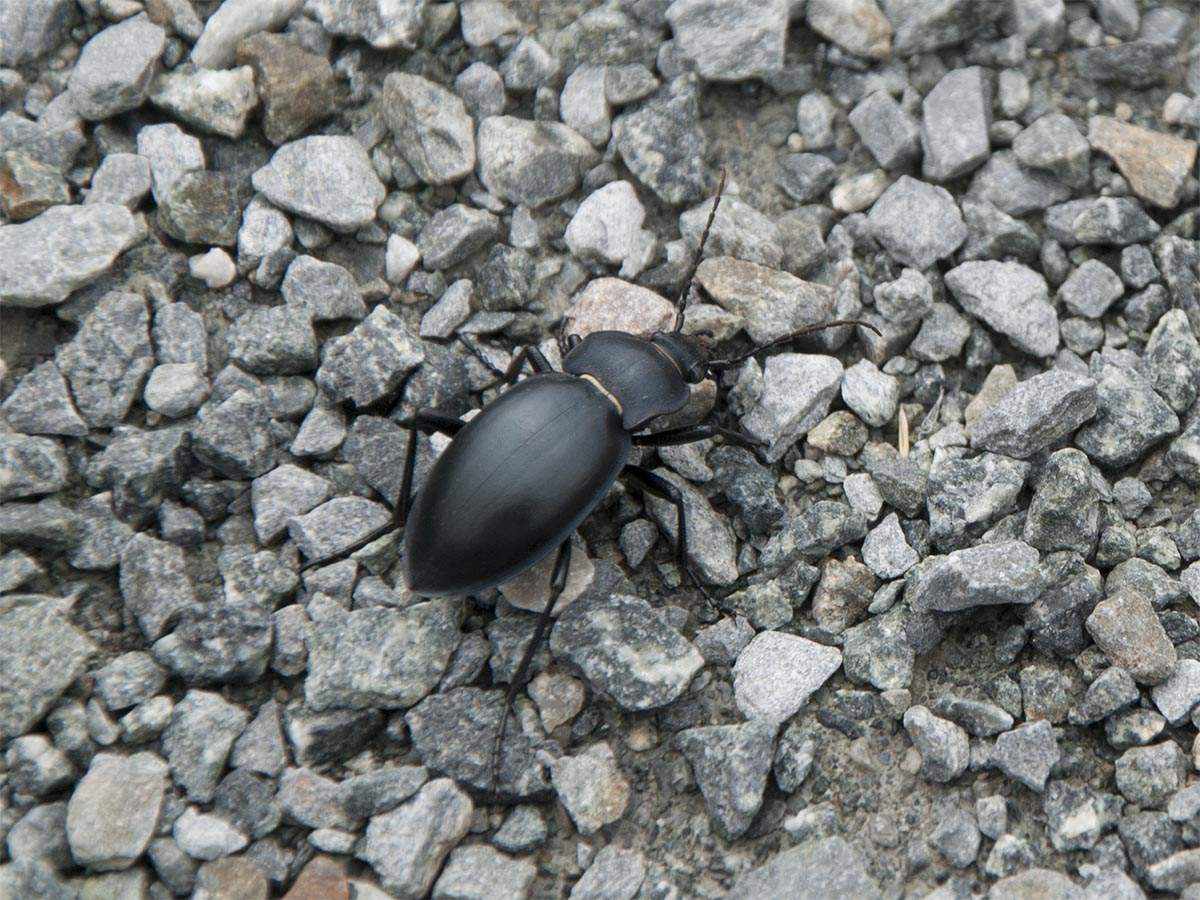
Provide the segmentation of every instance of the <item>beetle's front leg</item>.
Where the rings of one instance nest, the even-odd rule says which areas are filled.
[[[535,630],[511,679],[503,703],[492,754],[490,776],[493,792],[498,791],[502,746],[509,715],[516,696],[523,686],[532,659],[547,630],[555,604],[565,588],[569,574],[572,538],[568,537],[558,550],[552,574],[549,598],[539,617]]]

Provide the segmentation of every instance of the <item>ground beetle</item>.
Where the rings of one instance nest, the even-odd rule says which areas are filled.
[[[691,395],[688,387],[769,347],[830,326],[870,324],[851,320],[829,322],[776,340],[730,359],[712,359],[699,341],[682,333],[686,302],[725,186],[723,177],[678,301],[673,331],[656,333],[648,340],[624,332],[606,331],[566,338],[562,372],[555,372],[537,347],[525,347],[514,358],[503,378],[511,387],[468,422],[432,409],[420,409],[407,424],[410,432],[395,520],[405,526],[403,562],[405,579],[412,592],[424,596],[469,595],[493,588],[529,569],[557,548],[549,598],[507,692],[493,748],[491,778],[495,788],[508,713],[568,578],[572,533],[596,507],[617,478],[624,475],[639,490],[673,503],[677,512],[676,559],[694,585],[709,596],[687,562],[685,509],[679,489],[661,476],[627,461],[634,446],[674,446],[717,436],[751,447],[753,443],[740,433],[709,424],[638,434],[652,418],[681,410]],[[410,509],[418,432],[442,432],[454,438],[435,463]],[[390,525],[357,544],[349,553],[390,529]],[[517,381],[526,362],[535,374]]]

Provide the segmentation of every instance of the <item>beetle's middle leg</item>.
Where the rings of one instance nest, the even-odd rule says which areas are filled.
[[[565,588],[569,574],[571,551],[571,540],[569,536],[558,549],[553,569],[548,601],[540,615],[533,634],[511,679],[504,699],[492,753],[490,774],[493,791],[497,791],[503,739],[505,735],[508,717],[516,697],[523,686],[529,667],[549,625],[554,607]]]
[[[746,448],[761,457],[763,445],[741,432],[713,424],[702,424],[668,429],[663,431],[633,435],[632,440],[635,446],[653,447],[674,446],[695,442],[714,437],[720,437],[729,443]]]
[[[685,513],[682,493],[678,487],[663,477],[638,465],[627,464],[621,474],[635,484],[641,491],[666,501],[675,506],[677,517],[676,560],[692,583],[701,593],[712,609],[718,609],[718,605],[706,587],[700,580],[690,565],[687,558],[687,538]]]
[[[307,561],[300,569],[304,571],[346,558],[394,529],[404,525],[410,507],[416,455],[417,433],[441,433],[453,436],[466,424],[459,417],[430,408],[420,408],[407,423],[408,438],[399,496],[393,502],[393,515],[391,520],[373,531],[347,548],[330,555]]]

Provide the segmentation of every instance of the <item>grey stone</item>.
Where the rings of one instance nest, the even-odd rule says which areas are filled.
[[[898,262],[920,270],[953,253],[967,237],[967,230],[960,211],[953,198],[945,189],[925,183],[904,175],[885,191],[871,208],[868,218],[872,234]]]
[[[76,410],[65,381],[53,361],[47,361],[34,366],[21,380],[0,406],[0,412],[13,428],[25,434],[48,434],[80,437],[87,434],[88,427]]]
[[[630,786],[624,777],[609,744],[603,741],[593,744],[576,756],[563,756],[553,762],[551,770],[553,785],[559,800],[570,816],[576,827],[583,834],[592,834],[607,825],[620,819],[626,809],[631,793]]]
[[[416,793],[429,777],[428,771],[422,766],[391,766],[374,770],[347,779],[341,783],[344,805],[349,813],[366,818],[393,809]]]
[[[1076,444],[1098,465],[1113,468],[1128,465],[1138,460],[1152,447],[1178,431],[1180,422],[1174,412],[1138,372],[1097,356],[1092,361],[1090,374],[1097,380],[1098,410],[1095,419],[1083,427],[1076,436]]]
[[[64,871],[74,864],[66,837],[67,802],[62,801],[53,803],[42,803],[28,810],[7,832],[6,845],[9,863],[24,863],[40,860],[53,870]],[[0,876],[0,889],[4,889],[3,876]]]
[[[968,239],[962,250],[962,259],[1004,259],[1010,257],[1028,263],[1037,259],[1040,249],[1040,240],[1036,232],[1023,222],[1008,215],[986,200],[967,195],[960,200],[969,234]]]
[[[987,737],[1009,730],[1013,725],[1013,717],[1002,708],[986,701],[965,699],[947,695],[939,698],[933,702],[930,708],[935,715],[953,722],[964,728],[972,735],[978,737]]]
[[[1044,719],[1021,725],[998,736],[990,755],[990,763],[1011,779],[1020,783],[1038,793],[1043,793],[1051,769],[1059,760],[1061,753],[1049,721]]]
[[[1070,118],[1060,113],[1047,113],[1036,120],[1019,134],[1013,141],[1013,152],[1022,164],[1031,168],[1048,171],[1065,184],[1074,188],[1086,187],[1090,179],[1090,158],[1091,148],[1086,139]]]
[[[62,448],[53,438],[31,437],[15,433],[0,434],[0,502],[57,492],[66,486],[70,475],[70,464]]]
[[[935,50],[967,41],[978,32],[1003,16],[1008,6],[995,0],[968,0],[956,3],[947,3],[942,0],[884,0],[882,5],[895,31],[893,49],[900,57]]]
[[[1150,602],[1143,594],[1132,592],[1116,593],[1110,592],[1109,596],[1098,604],[1086,622],[1087,629],[1100,648],[1113,663],[1125,669],[1140,683],[1158,684],[1168,679],[1176,662],[1177,654]]]
[[[754,207],[735,198],[727,198],[722,200],[713,219],[705,252],[712,258],[723,256],[732,257],[771,268],[779,266],[783,253],[777,226]],[[680,233],[689,244],[698,248],[701,234],[713,209],[712,203],[707,200],[680,215]]]
[[[783,271],[732,257],[704,259],[697,271],[697,282],[721,307],[743,318],[745,331],[758,344],[763,344],[818,324],[834,315],[834,296],[826,286],[803,280]],[[700,224],[693,220],[690,224],[698,227],[693,235],[698,242]]]
[[[274,154],[269,164],[253,173],[252,184],[274,204],[283,209],[315,220],[339,232],[352,232],[374,221],[376,210],[385,197],[385,190],[375,173],[366,152],[358,142],[347,136],[316,135],[282,145]]]
[[[843,636],[843,663],[847,677],[857,683],[870,684],[881,690],[905,689],[911,684],[916,655],[908,637],[909,614],[904,607],[894,607],[890,611],[847,629]]]
[[[492,837],[492,841],[501,849],[510,853],[525,853],[536,849],[544,844],[548,834],[548,828],[544,818],[535,805],[521,805],[514,808],[505,819],[504,823]],[[621,853],[627,853],[632,851],[621,851],[614,847],[607,847],[602,850],[591,868],[598,864],[601,856],[611,849]],[[585,874],[579,883],[592,880]],[[606,871],[606,867],[601,868]]]
[[[171,723],[163,734],[163,749],[169,760],[174,781],[186,791],[190,800],[197,803],[209,803],[213,798],[232,745],[244,729],[249,718],[245,711],[215,693],[191,689],[175,706]]]
[[[140,127],[137,136],[137,155],[150,165],[152,180],[152,191],[156,202],[163,200],[186,173],[205,169],[206,162],[203,147],[199,139],[186,133],[172,122]]]
[[[559,99],[559,111],[561,120],[588,140],[593,146],[604,147],[608,142],[611,132],[612,109],[606,95],[607,67],[602,65],[584,64],[568,75]]]
[[[978,418],[971,432],[971,446],[1023,459],[1053,445],[1096,414],[1098,399],[1097,384],[1092,378],[1055,369],[1022,382],[1001,398]]]
[[[828,413],[830,404],[840,386],[843,372],[841,363],[833,357],[799,354],[779,354],[768,357],[763,371],[761,392],[752,408],[741,419],[743,430],[769,445],[767,456],[771,461],[779,460],[797,439],[805,434]]]
[[[892,376],[882,373],[870,360],[863,360],[843,372],[841,391],[843,402],[870,427],[881,427],[891,421],[896,412],[900,390],[898,381]]]
[[[458,789],[450,779],[443,778],[426,783],[415,797],[393,810],[372,818],[356,855],[374,868],[383,887],[395,896],[423,896],[430,889],[447,854],[467,833],[472,819],[473,805],[469,797]]]
[[[1185,592],[1179,582],[1171,578],[1157,565],[1142,559],[1127,559],[1113,567],[1105,582],[1105,588],[1108,595],[1127,592],[1137,593],[1149,599],[1155,610],[1162,610],[1170,606],[1180,604],[1185,598]]]
[[[1189,485],[1200,485],[1200,417],[1193,417],[1192,421],[1170,445],[1165,456],[1165,463]]]
[[[1104,832],[1114,829],[1119,819],[1122,805],[1120,798],[1112,794],[1099,792],[1086,785],[1076,785],[1056,780],[1048,784],[1043,795],[1043,808],[1046,814],[1051,841],[1055,849],[1061,852],[1077,850],[1092,850]]]
[[[675,737],[675,746],[687,757],[705,801],[709,817],[722,837],[727,840],[735,840],[749,829],[762,804],[763,792],[774,753],[776,723],[750,721],[743,724],[689,728]]]
[[[881,167],[890,171],[904,170],[915,166],[921,155],[920,127],[914,118],[907,112],[885,91],[880,90],[869,94],[860,101],[849,114],[849,121],[861,140]]]
[[[161,74],[152,82],[149,95],[150,101],[182,121],[209,132],[233,139],[240,138],[245,129],[247,118],[258,104],[253,73],[248,65],[234,69],[219,71],[201,69],[195,72],[175,71]]]
[[[1155,705],[1171,724],[1178,726],[1186,721],[1194,707],[1200,704],[1200,661],[1193,659],[1180,659],[1175,664],[1170,675],[1166,681],[1154,687],[1151,692]]]
[[[1024,623],[1034,647],[1046,655],[1073,658],[1088,645],[1089,640],[1083,623],[1102,595],[1102,580],[1099,573],[1085,564],[1082,557],[1073,552],[1049,554],[1043,561],[1043,572],[1047,580],[1046,588],[1040,597],[1025,610]]]
[[[13,67],[32,62],[58,48],[65,34],[77,21],[77,11],[74,4],[60,0],[13,0],[0,15],[0,66]]]
[[[12,792],[34,798],[40,798],[68,787],[76,781],[78,775],[72,761],[64,751],[54,746],[46,735],[26,735],[16,739],[9,744],[4,757],[8,772],[8,782]]]
[[[475,130],[474,124],[461,99],[449,90],[416,75],[394,72],[384,79],[381,112],[396,141],[396,147],[421,180],[429,184],[448,184],[461,180],[474,169],[476,160]]]
[[[142,14],[103,29],[85,44],[67,83],[67,89],[74,107],[83,118],[94,121],[105,119],[138,107],[145,101],[156,66],[163,52],[166,36],[164,30]]]
[[[280,288],[288,305],[307,310],[315,321],[347,318],[362,319],[366,314],[366,307],[357,284],[349,271],[339,265],[321,261],[306,255],[300,255],[289,265]]]
[[[615,146],[625,164],[638,180],[653,191],[663,202],[674,205],[699,201],[707,192],[704,163],[708,141],[699,126],[699,99],[696,85],[684,77],[666,84],[636,107],[614,119],[613,130]]]
[[[0,212],[13,221],[25,221],[56,205],[70,204],[70,194],[66,181],[54,166],[34,159],[19,150],[0,153],[0,179],[5,184],[0,193]]]
[[[413,744],[423,763],[433,771],[450,775],[457,781],[480,790],[494,791],[517,800],[544,797],[549,788],[545,761],[536,757],[541,743],[515,728],[507,728],[497,773],[493,784],[492,761],[493,746],[500,720],[502,692],[498,690],[485,692],[475,687],[460,687],[430,695],[408,712],[405,718],[412,735]]]
[[[473,284],[467,279],[459,279],[451,284],[437,301],[422,317],[418,332],[421,338],[447,339],[470,317],[472,310],[471,297]]]
[[[120,589],[125,604],[134,615],[147,639],[154,640],[161,636],[167,625],[178,613],[195,602],[192,584],[185,568],[182,550],[177,546],[156,540],[144,534],[137,534],[125,544],[120,556]]]
[[[408,331],[403,321],[381,304],[349,334],[327,342],[322,353],[322,364],[316,376],[317,384],[331,400],[340,402],[349,399],[359,406],[366,406],[391,394],[405,376],[424,360],[424,353]]]
[[[422,30],[423,3],[418,0],[403,0],[397,3],[364,3],[353,0],[305,0],[305,11],[316,17],[329,34],[364,40],[376,49],[385,50],[396,48],[407,50],[415,49]]]
[[[1168,740],[1156,745],[1130,748],[1115,762],[1115,772],[1117,787],[1125,799],[1144,808],[1160,808],[1166,806],[1170,798],[1186,783],[1187,759],[1175,741]]]
[[[864,515],[845,504],[829,501],[819,501],[799,516],[789,520],[782,529],[772,536],[760,559],[761,565],[768,569],[778,569],[797,559],[817,560],[828,555],[845,544],[860,540],[867,534],[867,523]]]
[[[277,704],[271,700],[263,704],[257,714],[234,743],[229,760],[233,767],[259,773],[273,777],[278,775],[284,768],[286,760]]]
[[[725,900],[757,900],[768,897],[782,897],[797,892],[809,900],[837,900],[852,896],[861,900],[878,900],[882,895],[877,884],[868,872],[865,856],[839,835],[811,839],[773,856],[765,863],[742,874],[727,894]]]
[[[990,91],[982,67],[953,69],[943,77],[924,99],[921,138],[923,153],[923,175],[933,181],[946,181],[970,172],[988,158],[990,147],[988,133],[991,103]]]
[[[1130,88],[1144,88],[1160,83],[1165,79],[1173,61],[1173,48],[1168,44],[1145,41],[1132,41],[1110,46],[1088,47],[1072,51],[1070,55],[1076,73],[1082,78],[1103,83],[1118,83]]]
[[[95,673],[95,691],[109,711],[116,712],[126,709],[148,699],[161,690],[167,680],[167,673],[145,651],[131,651],[115,658]]]
[[[783,68],[785,42],[788,24],[788,5],[781,0],[719,9],[698,0],[683,0],[669,6],[666,16],[674,34],[676,52],[695,67],[705,79],[712,81],[742,81],[766,76]]]
[[[308,559],[316,559],[334,555],[370,534],[390,521],[390,513],[381,504],[359,497],[335,497],[304,514],[288,520],[289,535]]]
[[[307,308],[290,305],[250,308],[231,324],[226,337],[231,359],[251,373],[263,375],[288,375],[309,372],[317,367],[317,341],[312,325],[312,317]]]
[[[565,197],[578,187],[584,173],[596,160],[595,151],[585,138],[566,125],[552,122],[534,122],[509,116],[495,116],[485,119],[480,125],[477,138],[478,174],[481,182],[495,196],[513,203],[535,208]]]
[[[439,900],[522,900],[528,896],[538,869],[532,861],[513,859],[486,845],[470,845],[456,848],[452,851],[433,889],[432,898]]]
[[[195,412],[211,394],[211,385],[198,364],[191,363],[157,365],[151,372],[143,392],[143,401],[148,408],[170,418],[182,418]]]
[[[157,827],[167,779],[167,765],[155,754],[142,752],[127,757],[104,753],[95,755],[87,773],[77,786],[68,804],[66,834],[75,863],[96,871],[120,870],[130,867],[145,850]]]
[[[506,55],[500,66],[500,71],[506,87],[514,92],[525,91],[534,91],[542,87],[557,71],[556,60],[542,44],[532,35],[524,35]]]
[[[492,116],[502,115],[505,102],[504,84],[496,69],[482,62],[474,62],[460,73],[454,83],[455,91],[465,104],[467,110],[477,122]]]
[[[1070,312],[1075,315],[1096,318],[1102,317],[1109,307],[1124,294],[1124,288],[1119,277],[1110,267],[1095,259],[1083,262],[1059,289],[1059,297]]]
[[[1044,551],[1072,550],[1087,557],[1095,544],[1099,526],[1099,497],[1092,483],[1092,470],[1086,456],[1078,450],[1068,448],[1054,452],[1034,480],[1035,493],[1028,510],[1023,537],[1032,546]]]
[[[318,711],[333,707],[357,709],[376,708],[406,708],[414,705],[437,685],[462,635],[459,630],[462,608],[457,600],[436,600],[403,610],[383,609],[361,609],[333,619],[316,622],[308,639],[309,657],[305,693],[309,706]]]
[[[1125,246],[1154,239],[1160,233],[1160,226],[1145,211],[1137,201],[1126,197],[1103,197],[1091,199],[1075,200],[1046,207],[1045,222],[1047,233],[1064,246],[1088,245]]]
[[[633,900],[647,875],[647,859],[641,852],[610,844],[601,848],[588,868],[572,888],[569,900]]]
[[[831,0],[818,0],[806,8],[807,21],[812,29],[857,56],[873,59],[885,59],[890,55],[891,47],[892,26],[873,0],[857,0],[849,4]]]
[[[233,826],[253,840],[264,836],[277,829],[282,817],[282,809],[276,801],[274,783],[243,769],[232,771],[222,779],[215,792],[213,802],[213,812],[225,819]]]
[[[937,451],[929,472],[927,499],[931,540],[940,551],[947,552],[968,546],[994,521],[1016,510],[1018,497],[1025,485],[1031,465],[998,454],[984,453],[970,459],[957,458],[949,452]]]
[[[187,684],[216,684],[250,682],[262,675],[271,656],[271,609],[252,602],[218,602],[187,607],[178,614],[178,623],[170,634],[157,640],[152,648],[156,660],[171,670]]]
[[[777,726],[795,714],[804,704],[840,667],[842,660],[840,651],[797,636],[769,630],[758,635],[742,650],[733,668],[735,703],[746,718]]]
[[[143,525],[155,517],[164,499],[177,495],[180,486],[186,478],[190,457],[188,435],[184,429],[176,427],[143,432],[130,429],[113,440],[104,451],[91,459],[86,473],[89,484],[112,490],[106,505],[122,519],[135,525]],[[108,529],[100,526],[95,537],[99,540]],[[92,552],[102,551],[98,544],[92,547]],[[110,535],[114,540],[120,535]]]
[[[499,222],[492,213],[467,207],[461,204],[454,204],[436,213],[422,230],[417,239],[417,246],[426,269],[431,270],[445,269],[464,261],[491,241],[495,236]]]
[[[79,120],[71,117],[64,121],[45,121],[33,122],[13,112],[7,112],[0,116],[0,148],[18,150],[35,160],[53,165],[64,173],[70,166],[84,142]]]
[[[930,837],[930,842],[943,856],[952,867],[963,868],[972,865],[975,861],[980,847],[981,839],[980,830],[971,811],[958,806],[952,806],[942,814]]]
[[[929,313],[923,320],[919,331],[909,347],[911,354],[918,359],[933,362],[939,362],[958,357],[971,334],[971,327],[968,320],[947,303],[934,303]]]
[[[1062,203],[1071,197],[1071,189],[1051,173],[1022,166],[1013,151],[1003,150],[994,153],[973,177],[969,191],[971,195],[992,204],[1007,215],[1018,217]]]
[[[184,303],[168,303],[156,310],[151,331],[157,363],[163,364],[195,363],[203,369],[207,369],[207,334],[203,318]]]
[[[1058,348],[1059,336],[1057,319],[1044,278],[1038,273],[1018,263],[989,261],[969,261],[946,273],[945,282],[963,309],[981,319],[990,327],[1010,338],[1018,348],[1035,356],[1052,356]]]
[[[0,256],[9,262],[0,273],[0,306],[35,308],[61,303],[75,290],[91,282],[108,270],[118,256],[143,238],[144,226],[123,205],[99,204],[53,207],[26,223],[0,226]],[[55,259],[55,266],[44,266],[45,259]]]
[[[1141,363],[1141,370],[1147,381],[1175,412],[1182,415],[1191,408],[1200,392],[1200,346],[1183,309],[1172,309],[1160,318],[1146,345]]]
[[[1183,891],[1186,897],[1187,887],[1200,881],[1200,850],[1186,849],[1174,853],[1151,864],[1148,870],[1148,879],[1152,886],[1160,890],[1172,892]]]
[[[572,252],[582,259],[600,261],[610,265],[621,265],[620,276],[634,278],[648,264],[654,245],[654,236],[642,228],[646,213],[632,186],[627,181],[615,181],[590,194],[583,202],[567,227],[565,239]]]
[[[863,560],[879,578],[898,578],[920,561],[917,551],[910,546],[900,525],[900,518],[893,512],[869,533],[863,543]]]
[[[59,347],[56,356],[57,366],[69,381],[80,412],[92,427],[107,427],[119,423],[141,391],[142,381],[153,366],[154,360],[149,333],[149,317],[145,300],[136,294],[110,293],[103,297],[93,311],[89,313],[70,342]]]
[[[265,474],[275,466],[276,450],[268,424],[270,415],[260,397],[243,390],[238,390],[218,405],[211,401],[199,425],[192,433],[192,450],[198,460],[215,469],[227,478],[240,479],[252,478]]]
[[[193,859],[212,860],[228,856],[245,848],[250,839],[224,818],[216,815],[199,813],[194,806],[188,806],[173,823],[172,834],[177,844]]]
[[[935,716],[926,708],[918,705],[909,708],[903,719],[904,726],[922,758],[922,773],[927,780],[939,783],[949,782],[964,772],[969,760],[968,738],[965,731],[953,723]]]
[[[579,670],[592,688],[610,697],[622,708],[635,711],[655,708],[672,702],[684,691],[704,661],[696,649],[642,600],[616,595],[610,598],[586,598],[570,606],[559,618],[551,634],[550,647],[553,654]]]
[[[909,572],[906,594],[910,606],[917,610],[955,611],[984,605],[1014,603],[1021,604],[1032,603],[1046,586],[1039,567],[1038,551],[1020,541],[1002,541],[957,551],[944,556],[930,556]]]

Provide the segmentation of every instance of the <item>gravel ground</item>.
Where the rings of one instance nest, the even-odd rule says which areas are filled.
[[[22,898],[438,898],[444,900],[751,898],[1200,898],[1200,341],[1197,140],[1200,123],[1200,14],[1194,0],[554,0],[6,0],[0,21],[0,895]],[[871,321],[784,343],[694,387],[687,405],[650,428],[709,422],[750,435],[760,453],[715,440],[635,454],[683,493],[692,569],[721,609],[706,601],[674,558],[675,509],[618,483],[577,532],[568,587],[508,729],[497,803],[489,784],[490,747],[504,695],[549,589],[550,561],[482,596],[426,600],[408,590],[394,533],[339,561],[300,571],[387,523],[399,495],[413,411],[430,406],[461,416],[498,396],[497,375],[526,344],[560,364],[559,335],[667,330],[723,170],[729,179],[688,306],[687,329],[727,358],[833,317]],[[417,484],[448,439],[417,437]]]

